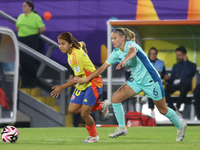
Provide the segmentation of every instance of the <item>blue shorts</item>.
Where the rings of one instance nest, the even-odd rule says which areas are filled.
[[[134,79],[130,77],[127,81],[126,83],[131,87],[136,94],[138,94],[143,91],[144,91],[144,92],[147,97],[152,99],[153,100],[158,101],[162,99],[165,95],[164,89],[162,83],[163,82],[153,82],[143,85],[137,84]]]
[[[81,91],[82,90],[78,90],[76,87],[71,97],[71,101],[69,102],[73,103],[83,105],[81,104],[92,106],[96,103],[99,102],[99,98],[101,97],[103,89],[103,87],[99,88],[96,86],[91,86],[87,88],[86,89]]]

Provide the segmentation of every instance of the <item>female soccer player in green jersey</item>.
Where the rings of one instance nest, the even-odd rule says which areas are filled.
[[[128,131],[125,126],[124,112],[122,104],[123,101],[143,91],[148,98],[151,98],[161,114],[165,115],[177,128],[177,136],[176,141],[182,141],[185,134],[185,130],[187,126],[185,123],[181,123],[178,117],[174,111],[166,105],[164,89],[161,80],[159,73],[157,72],[142,49],[135,41],[135,33],[126,28],[115,28],[111,34],[112,41],[114,48],[113,52],[111,54],[104,64],[91,74],[91,75],[84,79],[83,78],[75,77],[74,80],[75,82],[80,84],[89,82],[94,78],[102,73],[111,65],[119,61],[119,63],[116,67],[117,71],[118,70],[125,66],[131,70],[131,75],[127,82],[118,89],[112,97],[111,100],[115,115],[118,122],[119,126],[114,133],[109,134],[109,137],[114,138],[112,137],[117,137],[121,135],[126,135]]]

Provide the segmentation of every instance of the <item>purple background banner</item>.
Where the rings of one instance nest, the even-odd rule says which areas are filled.
[[[54,0],[33,0],[34,6],[35,4],[35,9],[42,18],[44,22],[46,27],[46,32],[43,34],[57,42],[57,36],[63,32],[71,32],[75,37],[79,41],[85,41],[88,49],[91,60],[96,64],[101,64],[101,45],[107,45],[107,29],[106,22],[113,17],[114,17],[120,20],[135,20],[136,16],[137,6],[138,0],[73,0],[62,0],[58,1]],[[158,15],[160,20],[167,19],[187,19],[188,0],[169,0],[165,1],[161,0],[151,0]],[[20,0],[0,0],[0,9],[6,13],[17,19],[18,15],[22,13],[22,6],[24,1]],[[63,55],[58,49],[55,49],[52,54],[51,58],[62,64],[66,64],[67,55]],[[4,26],[8,27],[12,29],[16,32],[15,25],[1,17],[0,18],[0,26]],[[52,18],[49,20],[45,20],[43,16],[46,11],[48,11],[52,14]],[[44,54],[46,50],[44,49],[45,45],[43,44],[44,47],[41,46],[42,52]]]

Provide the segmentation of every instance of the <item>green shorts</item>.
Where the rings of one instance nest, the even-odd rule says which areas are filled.
[[[131,77],[127,80],[126,84],[130,86],[137,95],[143,91],[147,97],[152,99],[153,100],[158,101],[162,99],[165,95],[164,89],[161,80],[160,82],[156,81],[158,82],[153,82],[143,85],[137,84],[133,78]]]

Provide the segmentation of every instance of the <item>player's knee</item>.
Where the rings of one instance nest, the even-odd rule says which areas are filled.
[[[77,114],[76,113],[77,110],[73,109],[74,108],[69,107],[69,112],[73,114]]]
[[[165,115],[167,112],[167,110],[165,109],[158,109],[161,114]]]
[[[112,103],[118,103],[115,101],[117,100],[112,97],[111,100]]]
[[[90,113],[90,111],[81,111],[81,116],[83,119],[84,120],[90,118],[91,118]]]
[[[81,113],[81,118],[82,116],[83,120],[87,117],[89,116],[85,113]]]
[[[114,103],[120,103],[120,101],[119,97],[113,96],[111,98],[111,102]]]

